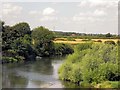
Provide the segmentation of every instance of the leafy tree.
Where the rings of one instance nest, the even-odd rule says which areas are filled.
[[[26,34],[30,34],[30,25],[29,27],[28,23],[22,22],[20,23],[19,23],[13,26],[12,27],[14,33],[14,37],[20,37],[25,35]]]
[[[54,35],[52,31],[50,31],[46,28],[42,26],[41,26],[39,27],[38,27],[34,29],[33,28],[32,35],[32,39],[33,45],[35,48],[38,54],[38,55],[43,56],[49,56],[52,52],[53,43],[52,40],[54,39]]]
[[[30,28],[28,24],[24,22],[17,24],[11,27],[12,26],[9,26],[3,25],[2,32],[2,50],[3,60],[4,60],[8,62],[10,61],[23,60],[21,59],[28,60],[35,59],[35,52],[31,45],[31,41],[32,41],[31,37]]]

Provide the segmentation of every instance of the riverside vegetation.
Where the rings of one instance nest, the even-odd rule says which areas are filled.
[[[29,24],[25,22],[18,23],[13,26],[9,26],[5,25],[5,23],[1,21],[0,23],[2,31],[1,33],[2,35],[2,58],[1,63],[21,62],[33,60],[36,60],[36,56],[42,57],[46,57],[69,54],[64,62],[59,69],[59,77],[61,80],[68,81],[75,83],[81,86],[82,87],[91,87],[112,88],[118,88],[118,85],[120,78],[119,64],[119,57],[118,57],[120,53],[118,49],[119,49],[120,42],[119,40],[116,44],[114,41],[105,41],[104,43],[100,43],[103,41],[96,41],[99,43],[95,43],[91,42],[91,35],[86,35],[86,33],[83,37],[81,34],[80,38],[84,38],[83,39],[85,43],[82,43],[73,45],[61,43],[54,43],[55,38],[61,37],[65,37],[66,34],[69,41],[74,41],[75,37],[70,36],[70,35],[75,33],[64,33],[53,32],[46,28],[42,26],[37,27],[32,30],[30,28]],[[100,34],[98,35],[92,35],[92,38],[105,38],[109,39],[110,38],[114,39],[118,38],[117,35],[112,35],[109,33],[105,35]],[[78,34],[77,39],[79,36]],[[87,41],[85,40],[88,39]]]
[[[66,44],[59,44],[53,43],[53,39],[55,38],[55,34],[48,29],[42,26],[35,28],[32,31],[30,28],[29,24],[25,22],[22,22],[17,24],[13,26],[6,26],[2,20],[0,24],[2,28],[2,60],[1,62],[3,63],[16,62],[20,62],[32,60],[35,60],[36,56],[44,57],[48,56],[61,55],[69,54],[73,53],[73,50],[70,45]]]
[[[72,55],[68,55],[67,59],[66,60],[62,65],[59,70],[59,75],[60,79],[67,81],[69,81],[80,85],[84,87],[89,87],[106,88],[118,88],[120,78],[119,63],[118,58],[119,60],[118,54],[119,56],[118,49],[118,45],[115,45],[111,43],[104,43],[106,44],[100,43],[95,43],[97,44],[89,43],[81,43],[75,47],[74,53]]]

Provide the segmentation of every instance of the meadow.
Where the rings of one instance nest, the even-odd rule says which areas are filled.
[[[100,42],[104,43],[106,41],[114,41],[116,44],[118,41],[118,39],[89,39],[91,40],[87,39],[74,39],[70,40],[66,38],[55,38],[53,42],[55,43],[59,43],[72,44],[72,45],[81,43],[92,42],[96,43]]]

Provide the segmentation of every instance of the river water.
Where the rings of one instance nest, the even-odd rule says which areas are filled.
[[[65,82],[58,79],[58,69],[60,66],[64,61],[65,57],[52,57],[50,58],[44,58],[40,59],[40,58],[35,61],[31,61],[24,63],[14,63],[4,64],[2,67],[2,74],[3,72],[2,81],[2,88],[78,88],[80,87],[74,84],[69,82]]]

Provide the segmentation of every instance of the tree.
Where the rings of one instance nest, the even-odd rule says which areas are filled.
[[[113,36],[109,33],[108,33],[104,36],[108,37],[112,37]]]
[[[34,50],[31,45],[31,41],[32,41],[31,37],[31,33],[30,28],[28,24],[24,22],[20,23],[19,23],[11,27],[12,26],[7,26],[3,24],[1,25],[3,26],[2,31],[2,54],[5,60],[9,61],[13,60],[11,61],[16,61],[16,59],[22,59],[24,58],[25,60],[34,60],[36,55]],[[19,58],[22,57],[23,57],[23,58]]]
[[[25,35],[26,34],[30,34],[30,28],[29,24],[25,22],[22,22],[17,24],[13,26],[12,27],[12,28],[14,32],[14,36],[16,37],[20,37]]]
[[[5,22],[0,20],[0,33],[2,31],[4,26]]]
[[[46,28],[42,26],[41,26],[39,27],[38,27],[34,29],[33,28],[32,34],[32,38],[33,42],[32,40],[33,45],[35,48],[38,54],[38,55],[43,56],[48,56],[52,53],[51,49],[52,51],[53,44],[52,40],[54,39],[54,35],[52,31],[50,31]]]

